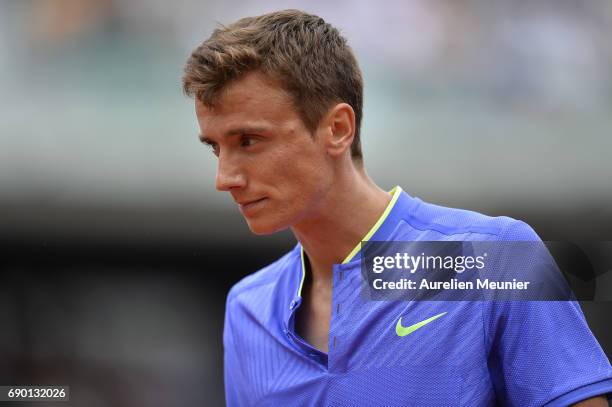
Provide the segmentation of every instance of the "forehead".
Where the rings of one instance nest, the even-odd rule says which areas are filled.
[[[195,106],[199,124],[206,133],[212,133],[218,131],[223,131],[226,127],[248,123],[267,123],[272,124],[295,120],[298,116],[289,94],[276,82],[259,72],[251,72],[227,85],[220,93],[219,97],[214,106],[208,106],[196,99]]]

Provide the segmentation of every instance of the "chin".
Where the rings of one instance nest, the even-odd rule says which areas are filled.
[[[250,219],[246,219],[247,224],[250,230],[253,234],[260,235],[268,235],[284,230],[288,228],[288,226],[279,223],[261,220]]]

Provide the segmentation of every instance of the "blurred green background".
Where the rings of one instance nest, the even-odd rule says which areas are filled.
[[[192,101],[181,95],[180,79],[187,55],[221,23],[282,8],[298,8],[320,15],[343,31],[359,59],[365,78],[363,143],[367,171],[385,189],[398,184],[410,194],[435,203],[524,219],[546,240],[612,240],[612,2],[600,0],[477,1],[473,0],[349,1],[327,2],[317,1],[0,0],[0,242],[2,246],[0,292],[0,384],[72,383],[73,405],[102,406],[222,405],[221,336],[225,292],[233,282],[282,254],[296,242],[288,232],[268,237],[251,237],[230,197],[214,191],[215,158],[198,140]],[[608,304],[582,304],[593,329],[608,352],[612,352]]]

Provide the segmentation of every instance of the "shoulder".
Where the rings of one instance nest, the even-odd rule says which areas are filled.
[[[443,206],[425,202],[414,197],[415,203],[410,210],[404,213],[402,219],[409,229],[415,229],[424,234],[431,234],[425,238],[432,238],[433,233],[443,238],[455,236],[459,239],[468,240],[496,240],[519,241],[541,241],[540,237],[527,223],[507,216],[490,216],[474,211]]]
[[[228,294],[227,301],[228,306],[238,299],[248,297],[259,297],[271,294],[281,278],[283,272],[289,268],[295,267],[296,263],[301,261],[299,250],[293,249],[272,263],[253,273],[246,276],[233,285]]]

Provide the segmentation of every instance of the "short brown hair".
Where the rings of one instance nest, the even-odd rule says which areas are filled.
[[[283,10],[255,17],[243,18],[230,25],[217,28],[209,38],[196,48],[186,62],[182,83],[185,94],[196,98],[207,106],[214,106],[221,90],[230,82],[251,71],[259,70],[273,79],[278,80],[292,98],[295,106],[306,127],[313,133],[321,119],[333,103],[344,102],[350,104],[355,113],[356,124],[354,140],[351,147],[351,156],[361,162],[360,128],[363,100],[363,81],[358,64],[345,38],[341,36],[338,30],[319,17],[296,10]]]

